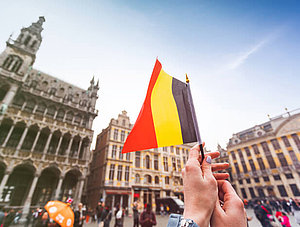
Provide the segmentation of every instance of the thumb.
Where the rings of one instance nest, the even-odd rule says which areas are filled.
[[[205,157],[205,159],[202,164],[203,177],[206,178],[214,177],[213,176],[212,172],[211,163],[212,162],[211,155],[210,157],[209,155]]]

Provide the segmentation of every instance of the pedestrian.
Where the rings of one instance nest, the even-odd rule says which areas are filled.
[[[284,212],[282,212],[282,216],[279,217],[279,220],[282,226],[283,227],[291,227],[291,225],[288,217],[286,213]]]
[[[74,213],[74,227],[82,227],[84,223],[85,218],[85,214],[82,208],[83,208],[83,204],[81,203],[79,203],[78,206],[78,211],[77,209]]]
[[[164,214],[164,205],[162,204],[160,204],[160,215],[163,216]]]
[[[190,151],[188,160],[185,168],[182,172],[183,178],[183,188],[184,192],[185,208],[183,217],[177,214],[171,214],[168,223],[168,227],[182,226],[187,227],[206,227],[210,225],[212,227],[247,227],[247,221],[246,214],[243,203],[229,182],[225,180],[228,176],[228,174],[222,173],[214,176],[212,172],[212,157],[206,154],[202,164],[198,163],[201,158],[200,153],[200,146],[196,144]]]
[[[1,205],[0,210],[0,226],[1,226],[5,217],[5,214],[3,210],[3,208]]]
[[[101,221],[102,220],[104,224],[103,227],[108,227],[110,226],[110,222],[112,218],[112,211],[110,206],[106,206],[103,210],[101,217]]]
[[[7,213],[6,213],[3,223],[3,227],[7,227],[10,226],[13,221],[15,217],[15,213],[14,209],[12,209]]]
[[[292,211],[298,225],[300,225],[300,205],[298,200],[294,199],[291,201],[291,205]]]
[[[38,218],[36,225],[36,227],[48,227],[49,221],[49,217],[47,212],[45,210]]]
[[[96,207],[96,211],[97,223],[99,227],[100,225],[101,219],[101,215],[103,210],[103,206],[102,204],[103,200],[101,199],[98,203]]]
[[[120,204],[118,204],[116,205],[115,220],[115,227],[123,227],[124,217],[123,211],[120,206]]]
[[[140,218],[140,223],[142,227],[153,227],[151,226],[156,225],[156,217],[153,211],[152,212],[152,207],[150,203],[149,203],[147,204],[146,205],[146,209],[141,213]]]
[[[133,211],[133,227],[139,227],[139,214],[138,207],[138,203],[136,200],[133,204],[133,209],[132,207]]]

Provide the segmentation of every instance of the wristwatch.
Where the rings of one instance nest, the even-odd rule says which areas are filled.
[[[176,214],[171,214],[169,217],[168,223],[167,227],[200,227],[191,219],[186,219],[181,216],[182,215]]]

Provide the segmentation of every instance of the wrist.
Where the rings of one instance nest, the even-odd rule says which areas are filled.
[[[198,212],[192,211],[194,212],[184,212],[183,216],[185,220],[186,219],[190,219],[194,221],[198,226],[203,227],[207,227],[209,226],[210,216],[212,215],[205,212]]]

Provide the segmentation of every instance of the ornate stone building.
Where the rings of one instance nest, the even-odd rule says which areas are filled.
[[[6,48],[0,55],[0,180],[0,204],[6,207],[12,207],[23,210],[23,217],[27,215],[30,208],[42,206],[49,200],[55,199],[64,200],[68,197],[72,197],[76,205],[81,199],[85,180],[88,173],[88,165],[90,157],[90,146],[93,134],[92,127],[93,120],[97,115],[95,108],[99,83],[95,84],[94,79],[90,82],[89,88],[85,90],[72,85],[52,76],[32,68],[38,50],[42,40],[41,34],[44,17],[40,17],[37,22],[26,28],[22,28],[17,40],[8,39]]]
[[[239,195],[243,198],[250,199],[258,197],[265,197],[267,196],[281,198],[288,198],[295,197],[300,198],[300,190],[299,192],[300,181],[299,177],[300,171],[300,111],[296,110],[270,119],[269,121],[233,135],[228,144],[227,149],[232,170],[233,183]]]
[[[107,204],[111,206],[120,203],[124,208],[129,208],[133,201],[138,199],[143,203],[151,203],[155,209],[155,199],[159,197],[174,196],[183,199],[183,185],[181,171],[187,160],[191,145],[183,145],[152,149],[128,153],[123,155],[121,152],[125,141],[133,125],[131,123],[126,111],[124,111],[115,119],[111,119],[109,126],[105,129],[97,136],[96,147],[93,153],[93,158],[90,167],[90,175],[88,180],[87,193],[89,195],[88,204],[94,209],[100,198],[104,198]]]

